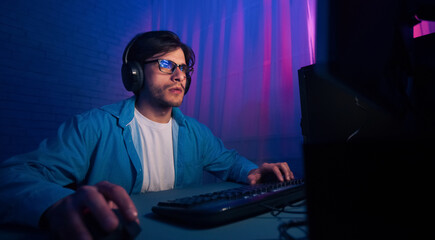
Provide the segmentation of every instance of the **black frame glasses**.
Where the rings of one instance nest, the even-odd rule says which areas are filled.
[[[164,73],[171,74],[173,74],[175,71],[177,67],[183,72],[187,75],[189,75],[193,72],[193,68],[192,68],[185,64],[181,64],[179,65],[174,62],[170,60],[162,59],[154,59],[156,60],[152,60],[144,62],[143,64],[147,64],[157,62],[159,63],[159,70]]]

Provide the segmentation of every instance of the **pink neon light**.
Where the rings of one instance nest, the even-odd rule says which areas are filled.
[[[292,48],[292,37],[290,2],[288,1],[282,1],[279,7],[278,16],[279,16],[278,21],[279,22],[278,29],[278,33],[279,33],[277,41],[279,42],[280,48],[279,54],[275,60],[276,64],[279,65],[277,69],[279,69],[273,77],[278,83],[279,87],[276,92],[280,95],[276,96],[281,107],[282,108],[286,107],[290,102],[294,101],[294,88],[293,69]],[[294,114],[292,111],[275,111],[272,116],[285,123],[291,122]],[[290,132],[292,127],[288,124],[282,124],[280,130],[284,132]],[[269,79],[272,84],[275,80]],[[277,131],[276,127],[273,132]]]
[[[435,22],[426,21],[422,21],[422,22],[414,26],[413,31],[413,37],[415,38],[429,34],[434,33],[435,33]]]
[[[315,15],[316,2],[309,4],[312,1],[308,0],[306,1],[307,5],[307,20],[308,36],[310,61],[310,65],[315,63],[315,31],[316,27],[315,22],[316,22]]]

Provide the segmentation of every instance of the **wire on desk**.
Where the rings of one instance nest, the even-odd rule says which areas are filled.
[[[294,207],[300,207],[306,204],[306,200],[301,200],[301,201],[293,203],[287,206]]]
[[[298,220],[300,221],[291,220],[291,221],[279,225],[278,229],[280,238],[280,240],[295,240],[295,238],[294,238],[287,233],[288,229],[295,227],[297,227],[301,230],[305,232],[305,231],[300,228],[302,226],[307,225],[307,221],[305,220]]]
[[[296,227],[300,230],[306,233],[308,233],[303,229],[300,227],[308,224],[306,220],[290,220],[289,222],[283,223],[278,226],[279,236],[280,236],[280,240],[297,240],[293,237],[291,236],[286,232],[291,228]],[[306,201],[302,201],[295,203],[279,208],[264,204],[259,204],[262,206],[270,210],[273,217],[278,217],[278,215],[282,213],[299,214],[307,214],[307,212],[305,211],[297,211],[285,210],[286,207],[300,207],[304,205],[305,205]],[[298,240],[302,240],[299,237]]]
[[[285,210],[285,206],[281,208],[277,208],[269,205],[263,204],[260,205],[262,206],[270,210],[271,210],[271,214],[276,217],[277,216],[282,213],[300,214],[307,214],[307,212],[305,211],[297,211]]]

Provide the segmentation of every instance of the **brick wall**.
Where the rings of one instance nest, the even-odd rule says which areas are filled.
[[[125,98],[132,95],[123,88],[120,74],[121,58],[125,45],[138,32],[150,30],[147,1],[127,1],[105,0],[96,1],[52,0],[29,1],[23,0],[4,0],[0,5],[0,161],[13,155],[35,149],[41,140],[55,134],[59,124],[78,113]]]

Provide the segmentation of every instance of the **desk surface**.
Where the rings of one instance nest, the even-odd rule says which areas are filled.
[[[209,184],[197,187],[181,189],[176,189],[165,191],[148,193],[144,194],[132,195],[132,199],[135,203],[138,210],[140,223],[142,230],[137,239],[236,239],[279,239],[279,233],[278,228],[280,224],[286,223],[292,220],[298,220],[305,219],[306,215],[302,214],[282,213],[275,217],[270,213],[263,214],[258,216],[214,228],[202,229],[197,229],[187,228],[160,220],[152,213],[151,208],[160,201],[174,199],[203,193],[223,190],[240,186],[239,184],[227,182],[221,182],[223,183]],[[40,231],[32,229],[24,231],[17,229],[6,230],[2,228],[0,231],[0,239],[25,239],[30,235],[35,239],[46,239],[46,234]],[[306,226],[299,228],[292,228],[286,232],[297,239],[306,238]],[[290,209],[296,211],[304,211],[306,207],[287,207],[286,210]]]

